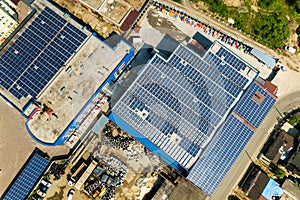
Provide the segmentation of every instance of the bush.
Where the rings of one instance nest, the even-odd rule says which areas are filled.
[[[253,29],[253,33],[254,37],[257,41],[270,47],[275,49],[278,48],[282,48],[283,44],[283,43],[289,36],[289,30],[287,26],[288,22],[287,18],[283,15],[277,14],[278,13],[273,13],[267,14],[257,13],[257,14],[254,20]]]
[[[258,5],[259,6],[262,8],[266,9],[270,7],[276,0],[259,0]]]
[[[275,174],[275,175],[278,179],[282,179],[286,174],[284,170],[283,170],[278,167],[277,167],[274,174]]]

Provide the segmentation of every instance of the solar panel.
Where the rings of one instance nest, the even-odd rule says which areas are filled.
[[[15,180],[2,198],[4,199],[2,200],[17,200],[26,199],[29,193],[35,185],[39,178],[45,170],[47,166],[49,163],[49,161],[39,155],[40,154],[35,153],[26,164],[24,168]]]
[[[243,92],[243,88],[239,87],[236,83],[232,81],[214,66],[191,51],[183,45],[179,45],[167,61],[158,56],[154,56],[131,86],[112,109],[113,113],[122,119],[127,123],[160,148],[172,158],[184,167],[189,168],[198,156],[200,151],[225,119],[232,107]],[[239,71],[232,68],[231,77],[237,76],[247,84],[253,80],[243,79]]]
[[[33,97],[35,97],[41,92],[48,82],[71,56],[75,53],[77,49],[87,37],[86,35],[49,8],[47,6],[35,19],[21,35],[1,57],[0,60],[0,83],[4,88],[8,90],[18,99],[25,97],[29,94]]]
[[[240,60],[237,56],[230,52],[225,49],[226,48],[221,47],[216,54],[217,55],[221,58],[223,56],[225,61],[231,65],[232,66],[239,71],[244,70],[246,69],[247,65],[247,64]]]
[[[207,194],[211,196],[217,188],[245,146],[251,137],[254,132],[236,118],[233,116],[231,114],[224,126],[217,134],[210,144],[200,157],[193,168],[187,178]]]
[[[255,127],[258,128],[258,127],[265,117],[273,105],[275,103],[276,99],[268,94],[262,87],[260,87],[256,84],[251,84],[240,101],[236,108],[236,112],[240,115],[251,124]],[[254,100],[255,96],[257,96],[257,101]]]
[[[241,117],[242,121],[231,114],[225,122],[224,125],[219,132],[217,132],[214,138],[198,159],[187,178],[191,181],[206,193],[211,196],[215,191],[230,169],[250,139],[254,132],[251,126],[252,124],[257,128],[265,117],[275,102],[275,98],[270,95],[265,91],[254,81],[248,88],[238,103],[234,111],[236,113]],[[260,92],[264,95],[264,99],[259,106],[253,99],[256,92]],[[249,122],[247,124],[243,121]]]

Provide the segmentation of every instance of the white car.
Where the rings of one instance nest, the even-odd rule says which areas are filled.
[[[49,188],[51,185],[51,183],[42,179],[41,182],[41,184]]]
[[[72,188],[69,192],[67,198],[68,196],[67,200],[72,200],[73,198],[73,196],[75,192],[74,188],[73,190]]]
[[[284,46],[284,49],[289,52],[294,54],[296,51],[296,49],[292,47],[288,46]]]
[[[41,191],[42,190],[38,189],[37,192],[38,195],[42,197],[45,197],[46,195],[46,193]]]
[[[285,65],[279,64],[278,63],[279,68],[284,72],[288,70],[283,66]]]

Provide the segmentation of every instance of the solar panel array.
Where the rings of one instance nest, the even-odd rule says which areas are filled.
[[[35,153],[28,162],[25,167],[2,198],[4,199],[2,200],[21,200],[26,198],[31,191],[32,189],[35,185],[39,178],[42,174],[48,165],[49,161],[44,158],[38,154],[36,153]]]
[[[127,123],[160,148],[178,163],[187,168],[192,165],[200,150],[205,144],[211,135],[220,125],[220,124],[226,117],[229,111],[241,94],[243,88],[224,75],[214,65],[214,63],[210,64],[182,45],[179,46],[167,61],[156,55],[148,64],[143,71],[114,107],[112,111]],[[225,67],[231,68],[233,75],[230,77],[239,77],[244,80],[239,71],[235,70],[229,64]],[[253,80],[246,79],[248,84]]]
[[[236,109],[236,112],[251,124],[255,127],[258,128],[261,123],[273,105],[276,101],[273,97],[268,94],[264,89],[260,87],[256,84],[251,84],[245,94],[245,97],[241,99],[237,105]],[[263,95],[263,100],[262,102],[259,106],[255,101],[251,100],[255,95],[258,92]]]
[[[51,9],[46,7],[34,20],[30,25],[0,58],[0,85],[6,89],[18,99],[31,95],[32,97],[36,97],[71,56],[75,53],[77,49],[87,37],[85,34],[57,14]]]
[[[218,131],[211,142],[203,152],[192,169],[187,178],[209,195],[212,195],[215,191],[250,139],[254,132],[247,124],[245,124],[231,114],[225,122],[224,125],[219,132]],[[234,110],[236,113],[250,124],[257,128],[263,120],[276,101],[274,97],[270,95],[255,82],[248,87],[248,88],[236,106]],[[264,95],[263,100],[260,105],[255,102],[253,98],[257,91]]]
[[[200,157],[197,161],[187,178],[207,194],[211,196],[217,188],[247,143],[251,137],[254,132],[232,115],[230,115],[224,126],[217,134],[213,139],[207,148]]]
[[[230,67],[230,65],[224,61],[218,56],[210,52],[208,52],[205,56],[205,58],[204,59],[210,64],[216,68],[219,72],[220,73],[238,86],[238,87],[243,88],[247,85],[248,81],[248,79],[239,72],[238,71],[235,67]]]
[[[241,60],[238,56],[235,55],[231,52],[222,47],[217,51],[216,55],[220,57],[220,58],[224,56],[224,61],[228,63],[232,66],[239,71],[244,70],[247,68],[247,64]]]

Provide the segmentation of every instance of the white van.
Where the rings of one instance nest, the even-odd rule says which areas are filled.
[[[294,54],[296,51],[296,49],[292,47],[288,46],[284,46],[284,49],[289,52]]]

